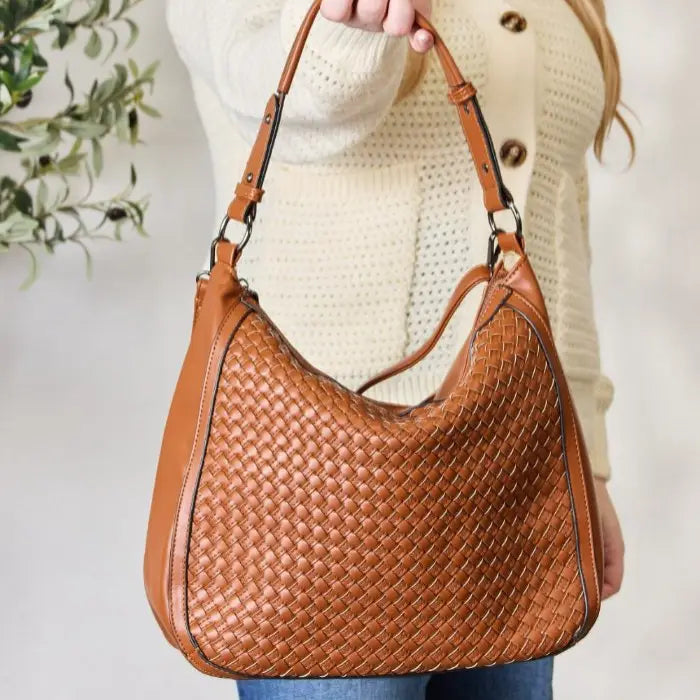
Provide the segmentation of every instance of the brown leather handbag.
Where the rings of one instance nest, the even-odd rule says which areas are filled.
[[[353,391],[307,362],[260,307],[258,294],[238,279],[235,267],[251,231],[285,98],[321,0],[315,0],[293,46],[278,89],[269,102],[246,170],[212,250],[212,270],[198,279],[192,335],[166,425],[153,496],[145,556],[145,583],[151,607],[167,639],[204,673],[224,677],[343,677],[423,673],[528,660],[561,652],[585,637],[600,612],[603,549],[592,475],[579,422],[556,349],[542,295],[524,249],[519,216],[501,176],[493,145],[472,85],[464,80],[436,30],[421,16],[417,23],[431,31],[483,190],[491,231],[488,261],[464,274],[435,332],[416,352]],[[468,290],[486,283],[473,327],[439,389],[416,405],[404,406],[362,396],[367,388],[414,365],[430,352]],[[243,242],[234,245],[223,236],[229,219],[247,224]],[[495,226],[494,213],[509,208],[515,217],[516,230],[509,233]]]

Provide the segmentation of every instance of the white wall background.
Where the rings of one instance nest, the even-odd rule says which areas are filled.
[[[136,54],[144,60],[162,58],[155,101],[167,118],[144,124],[145,147],[135,154],[142,185],[153,193],[148,223],[152,238],[92,246],[96,263],[93,281],[86,280],[80,250],[64,249],[44,264],[40,279],[29,292],[18,292],[26,268],[20,254],[0,257],[0,601],[0,696],[14,700],[149,699],[155,697],[188,700],[236,697],[232,683],[198,675],[162,638],[143,596],[141,565],[147,514],[162,428],[188,334],[194,273],[203,260],[216,216],[205,140],[196,116],[185,71],[172,48],[163,20],[163,1],[145,3],[137,13],[143,30]],[[700,481],[697,417],[700,282],[698,277],[700,110],[695,83],[700,67],[697,35],[700,7],[694,0],[638,0],[634,3],[609,2],[610,23],[618,40],[624,75],[624,99],[638,114],[639,159],[631,172],[624,173],[625,143],[617,127],[607,169],[593,165],[591,211],[596,301],[604,364],[618,392],[609,416],[614,476],[610,486],[625,532],[627,549],[624,591],[605,602],[599,623],[581,644],[555,659],[557,697],[575,700],[683,700],[698,696],[700,681],[700,581],[698,500]],[[116,188],[123,183],[132,152],[111,153]]]

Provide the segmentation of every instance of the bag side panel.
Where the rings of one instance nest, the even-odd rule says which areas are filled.
[[[171,581],[171,566],[174,530],[177,519],[185,477],[192,461],[196,459],[200,421],[206,408],[207,373],[215,340],[225,319],[237,308],[241,314],[246,308],[238,303],[242,289],[229,265],[219,262],[212,272],[211,279],[198,283],[195,320],[191,338],[175,390],[164,432],[151,503],[143,567],[145,588],[152,611],[169,642],[185,652],[177,631],[177,621],[173,619]]]
[[[525,256],[515,266],[502,283],[514,292],[508,299],[508,304],[526,316],[535,329],[549,358],[558,388],[562,405],[563,431],[576,524],[580,546],[581,564],[588,610],[584,624],[574,640],[579,641],[591,629],[600,611],[603,570],[603,548],[602,525],[597,504],[592,471],[580,423],[557,350],[546,313],[545,304],[533,270]]]

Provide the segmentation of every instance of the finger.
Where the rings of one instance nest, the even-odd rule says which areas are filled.
[[[624,544],[619,526],[615,523],[607,537],[606,536],[604,555],[604,569],[602,598],[604,599],[613,595],[619,591],[621,587],[624,573]]]
[[[605,567],[603,585],[601,595],[602,601],[610,597],[620,591],[623,577],[623,569],[622,560],[618,558],[618,560]]]
[[[383,23],[383,28],[386,33],[395,36],[407,36],[412,32],[415,20],[415,13],[413,0],[391,0],[388,7],[387,15]]]
[[[320,9],[322,16],[331,21],[340,22],[347,22],[351,19],[353,11],[353,0],[323,0]]]
[[[353,20],[354,25],[367,29],[377,31],[381,31],[384,20],[386,16],[389,0],[357,0]]]
[[[419,29],[411,34],[409,41],[412,48],[419,53],[425,53],[431,49],[434,45],[434,38],[432,34],[426,30],[422,29]]]
[[[425,53],[431,49],[434,45],[434,37],[430,32],[416,27],[410,37],[409,41],[412,48],[419,53]],[[416,11],[429,19],[432,13],[432,0],[414,0],[413,4]]]

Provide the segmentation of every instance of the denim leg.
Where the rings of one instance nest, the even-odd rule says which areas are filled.
[[[425,687],[430,679],[429,675],[403,676],[363,678],[318,679],[260,679],[236,681],[240,700],[425,700]]]
[[[548,656],[536,660],[458,671],[447,672],[433,675],[427,687],[426,700],[552,700],[553,656]]]

